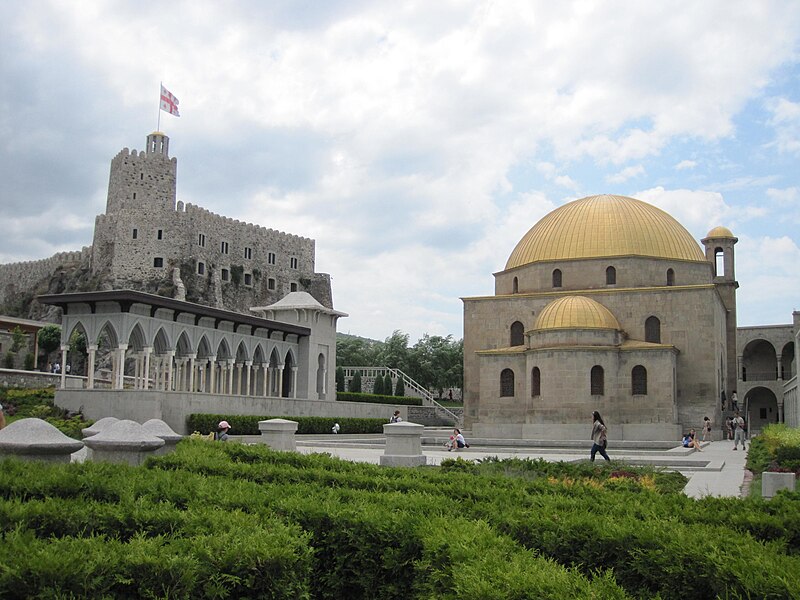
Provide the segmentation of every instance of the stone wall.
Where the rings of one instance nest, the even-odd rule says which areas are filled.
[[[75,268],[88,261],[91,253],[91,247],[84,247],[81,251],[65,252],[60,252],[48,258],[34,261],[17,262],[0,265],[0,306],[4,306],[24,297],[29,301],[32,291],[41,285],[43,281],[48,280],[60,270],[67,268]]]

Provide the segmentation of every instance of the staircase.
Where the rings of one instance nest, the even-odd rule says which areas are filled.
[[[461,421],[460,417],[453,412],[436,401],[431,393],[420,384],[399,369],[384,367],[343,367],[346,382],[358,371],[362,379],[373,382],[378,375],[385,377],[386,373],[390,374],[395,384],[398,379],[402,378],[406,391],[406,396],[412,396],[421,398],[424,406],[435,407],[436,416],[458,427]]]

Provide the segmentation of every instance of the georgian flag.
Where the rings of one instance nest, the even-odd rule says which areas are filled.
[[[178,107],[179,101],[177,98],[162,85],[161,86],[160,109],[170,114],[178,117],[180,116]]]

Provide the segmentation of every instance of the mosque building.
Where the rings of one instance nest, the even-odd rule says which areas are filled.
[[[723,418],[721,399],[737,388],[736,318],[735,237],[726,227],[715,227],[699,244],[680,223],[664,211],[642,201],[623,196],[601,195],[575,200],[547,214],[517,243],[503,270],[495,274],[495,295],[464,298],[464,424],[477,437],[511,437],[527,439],[586,439],[593,410],[600,411],[609,427],[609,435],[620,440],[676,440],[689,426],[699,428],[705,415],[718,424]]]

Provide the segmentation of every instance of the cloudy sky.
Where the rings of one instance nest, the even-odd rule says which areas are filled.
[[[91,244],[94,216],[104,211],[110,159],[122,148],[140,149],[157,124],[159,81],[180,98],[180,118],[162,113],[161,127],[170,137],[170,154],[178,158],[178,199],[232,217],[316,239],[317,270],[332,274],[335,307],[352,315],[339,323],[342,331],[383,340],[397,328],[417,338],[424,333],[462,337],[462,296],[493,294],[493,272],[501,270],[517,241],[541,216],[570,200],[599,193],[623,194],[646,200],[672,213],[698,240],[718,224],[737,234],[736,259],[740,325],[788,323],[800,299],[800,3],[723,0],[653,2],[451,1],[133,1],[80,2],[32,0],[0,4],[0,262],[36,259]]]

